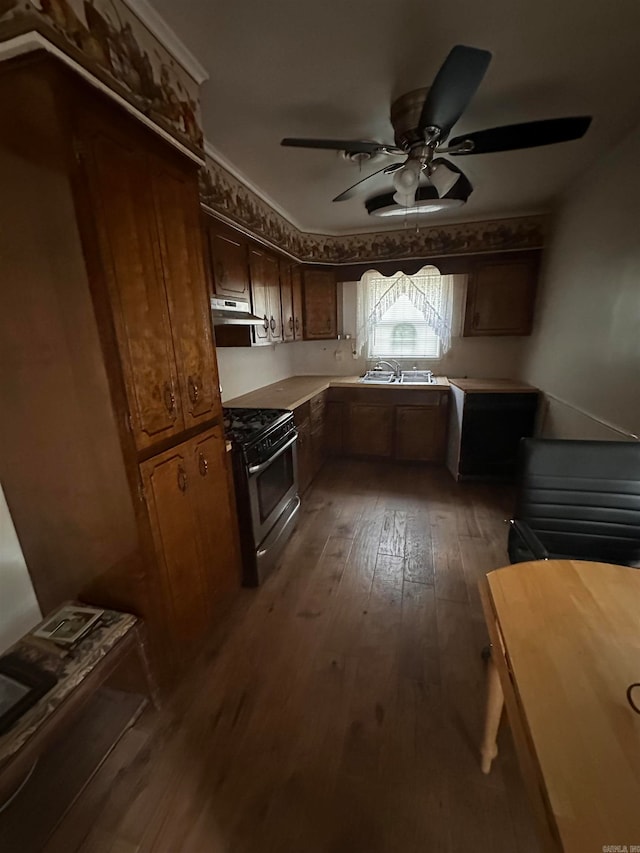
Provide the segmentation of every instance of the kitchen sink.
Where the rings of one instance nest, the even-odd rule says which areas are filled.
[[[423,371],[417,370],[401,371],[399,378],[393,371],[371,370],[366,372],[364,376],[360,378],[360,382],[368,384],[401,384],[405,385],[410,384],[428,385],[437,383],[431,371]]]
[[[433,376],[431,371],[409,370],[411,371],[402,371],[399,381],[402,384],[436,384],[436,380]]]
[[[370,384],[391,384],[395,382],[396,378],[395,374],[391,371],[372,370],[366,372],[364,376],[360,378],[359,382]]]

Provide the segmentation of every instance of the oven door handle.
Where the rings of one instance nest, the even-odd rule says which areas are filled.
[[[298,435],[296,431],[292,438],[283,445],[266,461],[258,465],[249,467],[248,472],[251,476],[259,474],[268,467],[276,459],[294,444],[297,440]]]

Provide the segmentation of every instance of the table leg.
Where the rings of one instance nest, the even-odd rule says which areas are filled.
[[[499,677],[498,671],[491,656],[488,661],[487,678],[487,693],[484,734],[481,750],[481,768],[483,773],[488,774],[493,760],[498,754],[496,739],[504,703],[504,697]]]

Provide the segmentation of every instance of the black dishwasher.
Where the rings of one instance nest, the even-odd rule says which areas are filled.
[[[458,469],[460,476],[511,479],[515,476],[519,441],[523,437],[533,436],[538,402],[538,393],[479,393],[467,392],[464,397],[459,465]]]

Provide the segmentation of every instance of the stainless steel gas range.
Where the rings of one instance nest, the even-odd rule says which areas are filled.
[[[243,563],[243,584],[250,587],[260,584],[276,564],[284,546],[295,528],[299,510],[296,443],[297,437],[292,412],[284,410],[240,408],[224,408],[226,437],[232,442],[233,466]]]

